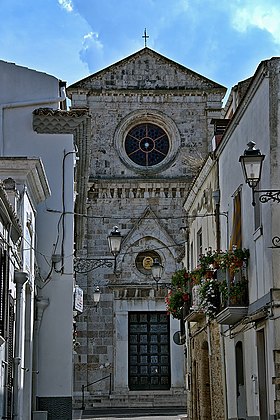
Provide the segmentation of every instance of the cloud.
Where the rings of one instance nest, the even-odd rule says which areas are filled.
[[[94,70],[94,67],[90,65],[92,64],[90,63],[96,63],[97,62],[102,63],[104,58],[103,55],[103,48],[104,48],[102,43],[99,39],[99,34],[96,32],[91,31],[85,35],[84,34],[82,48],[79,54],[80,58],[83,62],[87,64],[90,72]]]
[[[232,11],[232,24],[234,29],[240,32],[246,32],[252,28],[258,28],[262,30],[267,31],[272,37],[274,42],[280,45],[280,28],[279,24],[280,18],[280,5],[278,6],[273,5],[273,2],[264,3],[260,1],[254,1],[248,0],[242,3],[242,7],[235,7]]]
[[[72,12],[73,10],[73,5],[72,0],[58,0],[59,3],[62,8],[64,9],[68,12]]]

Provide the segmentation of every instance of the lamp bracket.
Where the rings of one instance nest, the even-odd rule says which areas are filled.
[[[107,268],[113,267],[113,262],[114,264],[115,259],[110,258],[100,259],[93,259],[79,258],[75,258],[74,261],[74,271],[77,273],[87,273],[96,269],[100,267],[109,267]]]
[[[259,193],[259,201],[262,203],[266,203],[269,201],[277,202],[280,203],[280,190],[254,190],[255,193]]]
[[[272,242],[273,246],[270,248],[280,248],[280,238],[279,236],[275,236],[272,238]]]

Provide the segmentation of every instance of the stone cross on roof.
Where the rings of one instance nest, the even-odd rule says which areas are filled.
[[[144,33],[145,34],[141,37],[144,38],[144,45],[146,48],[147,44],[147,40],[149,37],[147,34],[146,28],[145,27]]]

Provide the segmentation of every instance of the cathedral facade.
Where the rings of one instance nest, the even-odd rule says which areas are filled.
[[[84,269],[77,270],[76,282],[84,292],[84,311],[76,317],[75,328],[79,345],[74,351],[74,392],[80,396],[82,390],[87,404],[101,401],[101,397],[110,395],[111,405],[134,400],[134,404],[143,404],[141,398],[151,405],[184,405],[185,375],[184,369],[185,359],[183,347],[175,338],[181,324],[166,312],[165,299],[172,274],[182,267],[186,238],[187,221],[184,214],[183,205],[197,167],[209,153],[213,130],[210,120],[220,117],[222,101],[226,88],[145,47],[134,54],[68,87],[68,96],[72,102],[72,109],[88,109],[92,119],[92,130],[88,147],[79,148],[80,163],[79,174],[87,191],[87,202],[79,205],[86,210],[86,214],[77,214],[79,228],[76,232],[76,261],[85,262]],[[108,247],[107,236],[116,224],[123,237],[120,253],[116,256],[115,267],[100,266],[92,268],[87,262],[112,258]],[[157,285],[152,275],[151,266],[156,259],[164,269]],[[102,291],[98,307],[94,303],[94,293],[97,287]]]

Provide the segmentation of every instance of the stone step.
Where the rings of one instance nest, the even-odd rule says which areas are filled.
[[[159,407],[155,407],[137,408],[135,407],[133,408],[125,406],[126,407],[111,408],[113,407],[101,408],[95,408],[83,410],[83,416],[89,416],[98,417],[105,416],[109,417],[121,415],[123,416],[120,418],[124,418],[134,416],[169,416],[167,415],[179,416],[182,418],[186,418],[186,411],[187,413],[186,407],[177,406]]]
[[[184,407],[186,404],[186,397],[185,393],[174,393],[170,392],[160,393],[136,393],[123,395],[118,394],[106,395],[95,395],[85,394],[84,399],[84,406],[86,409],[97,408],[118,408],[122,407],[135,408],[144,408],[149,407],[149,408],[172,407]],[[73,408],[80,409],[83,405],[82,397],[76,395],[73,402]]]

